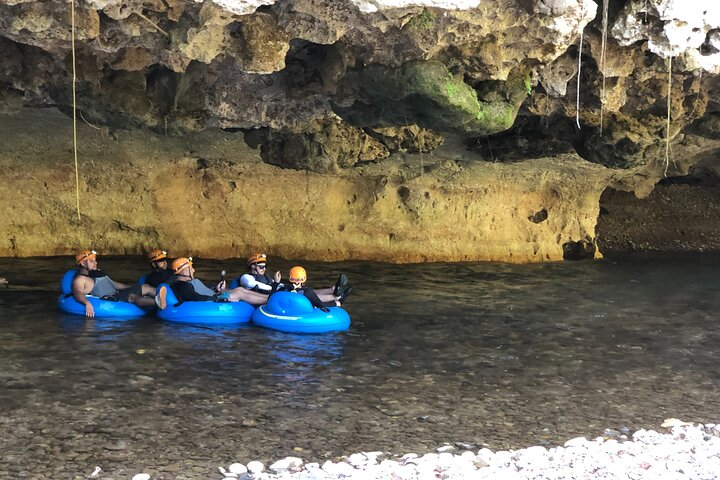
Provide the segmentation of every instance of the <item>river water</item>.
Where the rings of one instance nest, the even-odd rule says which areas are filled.
[[[218,465],[255,460],[270,461],[289,455],[320,462],[353,452],[382,450],[391,454],[426,453],[448,443],[457,447],[502,449],[561,444],[575,436],[601,436],[606,428],[631,432],[639,428],[657,428],[666,417],[715,423],[720,409],[720,330],[717,313],[720,309],[719,256],[619,257],[606,260],[525,265],[486,263],[392,265],[362,262],[307,264],[310,286],[330,285],[342,270],[356,289],[346,304],[353,324],[347,333],[300,336],[253,327],[195,328],[148,318],[120,321],[83,319],[56,311],[59,277],[72,264],[69,258],[0,259],[0,275],[8,277],[12,286],[0,289],[0,471],[2,478],[86,478],[98,464],[108,478],[127,478],[143,470],[157,479],[216,478]],[[129,281],[144,273],[142,257],[100,258],[101,266],[117,280]],[[240,261],[195,261],[199,278],[216,281],[220,269],[240,272]],[[286,270],[295,262],[280,261],[269,266]]]

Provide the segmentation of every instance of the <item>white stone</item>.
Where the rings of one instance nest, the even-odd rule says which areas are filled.
[[[247,472],[248,470],[246,466],[240,463],[232,463],[228,468],[229,472],[237,474],[242,474]]]
[[[360,453],[356,453],[349,456],[346,461],[351,465],[355,467],[358,467],[364,465],[368,463],[368,459],[364,454]]]
[[[485,465],[490,465],[494,462],[495,453],[491,450],[487,448],[483,448],[479,450],[475,461]]]
[[[394,469],[386,470],[389,474],[387,478],[391,478],[395,480],[409,480],[415,478],[415,470],[414,466],[410,465],[401,465],[395,464]]]
[[[577,437],[566,441],[563,446],[567,448],[572,447],[586,447],[589,442],[588,441],[586,437]]]
[[[247,469],[251,474],[255,474],[263,472],[265,469],[265,467],[263,463],[259,461],[252,461],[247,464]]]
[[[475,459],[476,455],[471,451],[465,451],[459,456],[462,458],[469,461],[473,461]]]
[[[327,461],[322,465],[322,470],[332,475],[337,476],[352,476],[356,471],[351,465],[345,462],[341,462],[335,463]]]
[[[495,467],[498,466],[505,466],[509,465],[512,461],[512,453],[507,451],[499,451],[494,454],[490,465]]]
[[[406,453],[399,459],[402,461],[408,460],[410,459],[414,459],[418,458],[418,455],[415,453]]]
[[[295,468],[300,467],[303,463],[302,459],[295,457],[286,457],[270,465],[269,469],[275,472],[280,472]]]
[[[141,474],[137,474],[132,477],[132,480],[150,480],[151,476],[149,474],[145,473],[139,473]]]
[[[300,472],[297,476],[298,480],[326,480],[330,478],[323,470],[316,469],[309,470]]]

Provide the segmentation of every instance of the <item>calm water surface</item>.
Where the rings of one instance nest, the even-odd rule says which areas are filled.
[[[142,470],[164,479],[215,478],[218,466],[258,459],[266,462],[290,455],[317,462],[360,451],[381,450],[395,454],[428,452],[448,442],[460,448],[519,448],[537,444],[555,445],[575,436],[597,437],[606,428],[655,428],[667,417],[717,423],[720,400],[719,256],[628,257],[599,261],[521,266],[489,263],[397,265],[366,263],[307,264],[311,286],[330,285],[341,270],[347,273],[356,289],[346,305],[353,322],[349,333],[308,336],[285,334],[253,327],[195,328],[148,318],[122,321],[92,320],[65,315],[56,310],[59,277],[70,266],[68,258],[0,259],[0,274],[9,278],[12,287],[0,290],[0,469],[9,478],[84,478],[99,464],[109,478],[126,478]],[[101,258],[101,266],[119,280],[132,280],[144,272],[143,258]],[[222,268],[239,273],[240,261],[197,261],[198,277],[214,281]],[[292,262],[280,261],[271,266],[287,271]]]

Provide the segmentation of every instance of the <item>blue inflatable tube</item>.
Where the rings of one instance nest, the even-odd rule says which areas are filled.
[[[350,325],[350,319],[348,313],[340,307],[329,307],[330,312],[325,312],[312,306],[309,300],[303,295],[290,292],[278,292],[270,296],[267,304],[257,308],[252,316],[253,323],[262,327],[292,333],[321,333],[347,330]]]
[[[131,317],[136,317],[143,316],[151,312],[152,308],[144,309],[134,304],[128,302],[104,300],[94,296],[86,295],[93,307],[96,318]],[[70,270],[63,275],[61,282],[61,294],[58,299],[58,306],[61,311],[72,314],[85,316],[85,306],[76,300],[72,294],[72,282],[76,274],[76,270]]]
[[[158,294],[162,288],[167,289],[165,309],[158,309],[157,314],[162,319],[175,322],[188,323],[196,325],[216,325],[246,323],[250,321],[251,316],[254,310],[253,306],[243,301],[222,303],[210,301],[188,301],[180,303],[171,288],[166,284],[162,284],[157,288]]]

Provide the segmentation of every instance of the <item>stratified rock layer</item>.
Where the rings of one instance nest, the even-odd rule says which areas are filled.
[[[104,253],[141,253],[161,245],[175,255],[188,254],[213,257],[245,256],[250,250],[261,249],[283,257],[325,260],[373,259],[397,262],[464,260],[542,261],[563,259],[565,243],[592,242],[600,197],[612,171],[570,155],[506,164],[468,160],[463,149],[447,146],[431,155],[402,155],[390,161],[336,174],[319,174],[275,167],[262,162],[258,151],[247,148],[240,133],[208,132],[178,138],[93,128],[83,124],[80,129],[81,219],[76,218],[74,168],[70,144],[71,124],[67,118],[44,109],[2,119],[0,157],[5,180],[0,186],[0,195],[11,200],[1,209],[5,220],[0,231],[0,255],[68,254],[79,248],[94,248]]]

